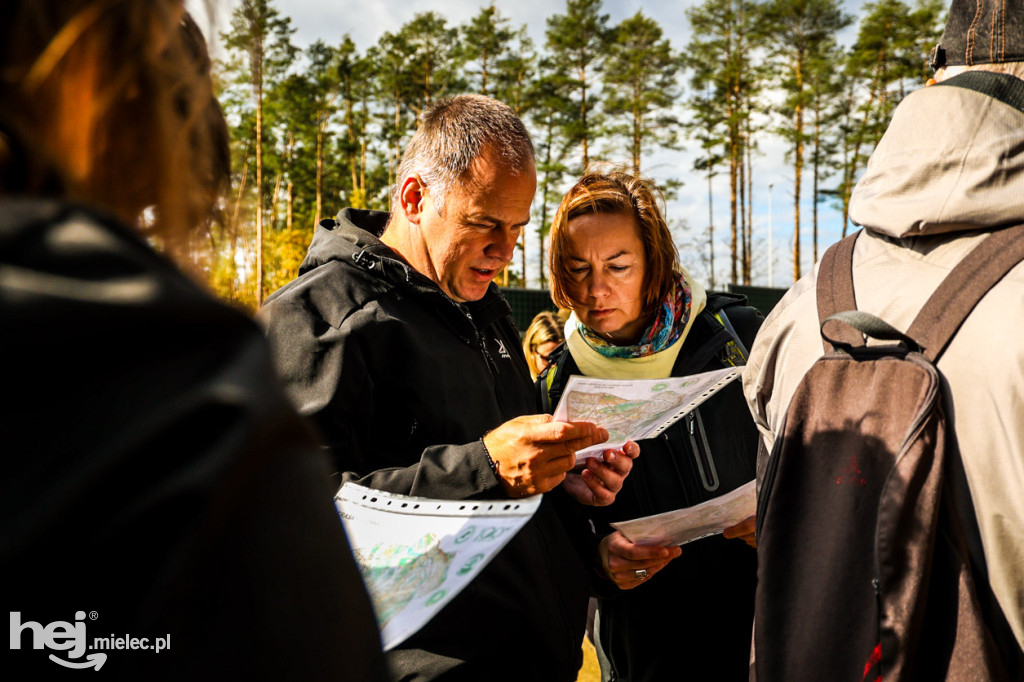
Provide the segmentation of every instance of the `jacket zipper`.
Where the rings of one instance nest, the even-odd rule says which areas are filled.
[[[720,482],[715,464],[699,408],[687,415],[687,429],[697,466],[701,482],[706,491],[713,492],[719,488]]]
[[[497,375],[499,372],[496,364],[486,346],[486,340],[480,332],[479,330],[475,330],[477,341],[480,349],[489,369],[493,375]]]

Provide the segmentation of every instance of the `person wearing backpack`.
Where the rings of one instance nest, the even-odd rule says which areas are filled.
[[[760,679],[822,679],[821,661],[853,657],[848,670],[830,669],[826,679],[1024,679],[1024,341],[1024,253],[1024,124],[1024,1],[981,4],[973,0],[953,0],[942,41],[933,53],[934,81],[903,99],[851,197],[850,217],[864,229],[793,286],[767,318],[753,346],[742,386],[761,435],[758,513],[759,578],[755,653]],[[896,448],[890,470],[874,470],[866,458],[850,455],[816,488],[783,458],[802,448],[812,454],[802,465],[814,469],[829,453],[814,441],[871,446],[866,437],[914,398],[896,381],[877,389],[866,383],[837,382],[833,398],[847,425],[836,434],[834,422],[811,397],[827,395],[816,382],[829,367],[822,356],[828,346],[833,366],[847,353],[866,364],[885,354],[888,362],[905,362],[911,354],[936,368],[937,398],[928,418],[944,420],[944,446],[921,447],[919,454],[934,465],[906,477],[907,452]],[[864,611],[848,607],[850,595],[862,588],[879,609],[872,649],[855,649],[851,635]],[[784,599],[798,591],[766,593],[812,565],[825,591],[834,588],[837,601],[804,593],[805,599]],[[788,620],[799,630],[798,613],[828,609],[834,628],[807,633],[802,646],[793,646],[794,632],[777,625]],[[925,618],[918,618],[911,599],[902,611],[885,611],[892,585],[885,572],[905,577],[903,594],[929,595]],[[843,337],[842,322],[828,321],[828,309],[861,311],[841,318],[869,337],[901,341],[887,350],[869,338],[870,351],[858,350],[862,334]],[[837,505],[836,496],[878,483],[879,499],[856,513]],[[857,554],[877,577],[863,587],[842,582]],[[924,641],[930,627],[949,636],[917,658],[909,649]],[[978,623],[971,655],[960,657],[962,635],[972,617]],[[950,611],[936,615],[936,589],[958,595]],[[818,538],[794,537],[797,528],[815,529],[812,521],[834,530]],[[834,282],[853,276],[848,301],[836,303],[843,286]],[[947,545],[959,550],[960,567],[938,551]],[[871,518],[867,536],[854,541],[851,530]],[[805,442],[794,445],[791,435],[801,429]],[[901,399],[883,402],[885,390]],[[906,486],[894,497],[893,484]]]
[[[608,524],[688,507],[728,492],[754,479],[757,437],[737,380],[657,437],[638,442],[642,453],[612,505],[590,511],[600,539],[600,574],[614,582],[599,595],[594,633],[604,680],[747,679],[757,553],[742,541],[714,535],[677,548],[634,545]],[[553,302],[573,311],[565,327],[567,341],[549,354],[552,362],[537,382],[542,411],[554,411],[571,374],[620,379],[647,379],[689,375],[741,364],[763,318],[742,296],[709,293],[683,269],[651,183],[638,176],[615,172],[592,172],[583,176],[564,197],[552,223],[550,263]]]

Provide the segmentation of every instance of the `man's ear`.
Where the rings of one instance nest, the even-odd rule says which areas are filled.
[[[418,224],[424,208],[424,203],[426,186],[418,175],[413,175],[406,178],[402,184],[398,196],[399,206],[406,218],[411,223]]]

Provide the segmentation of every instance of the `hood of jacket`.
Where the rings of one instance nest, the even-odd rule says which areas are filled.
[[[399,271],[401,279],[405,279],[404,271],[411,268],[397,257],[394,251],[379,240],[387,225],[389,213],[381,211],[346,208],[339,213],[336,219],[326,219],[321,221],[316,228],[308,251],[299,269],[299,274],[303,275],[332,261],[350,261],[360,252],[367,252],[379,259],[385,259]]]
[[[472,324],[468,328],[465,323],[470,319],[478,329],[511,312],[509,305],[492,281],[483,299],[460,304],[448,297],[435,282],[416,270],[380,239],[388,223],[389,213],[381,211],[345,208],[333,219],[323,220],[317,227],[306,256],[300,266],[298,283],[319,269],[337,263],[358,268],[366,279],[374,280],[379,291],[400,288],[411,294],[424,297],[449,323],[458,334],[468,342],[472,342],[475,335]]]
[[[850,215],[853,223],[894,238],[900,238],[985,229],[1024,222],[1024,130],[1024,81],[1006,74],[972,71],[911,93],[900,103],[886,132],[870,158],[865,174],[856,186],[851,196]]]

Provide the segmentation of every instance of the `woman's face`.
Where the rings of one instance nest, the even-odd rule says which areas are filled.
[[[533,360],[538,374],[548,367],[551,361],[551,353],[560,345],[556,342],[549,341],[540,344],[534,347],[533,352]]]
[[[587,327],[615,345],[632,345],[639,340],[649,321],[644,314],[643,289],[645,270],[645,253],[633,215],[622,213],[588,214],[571,219],[566,226],[567,252],[565,261],[570,274],[569,292],[573,300],[578,301],[573,307],[577,317]]]

